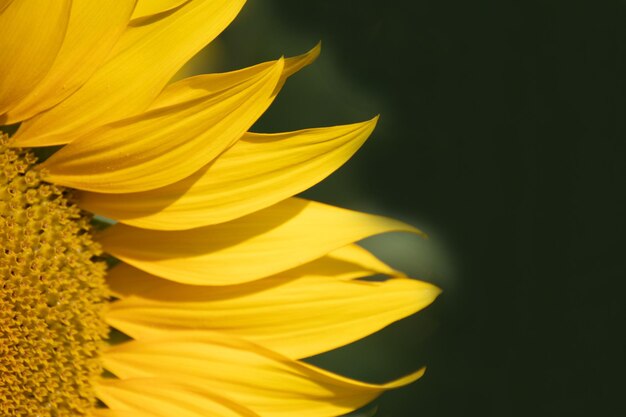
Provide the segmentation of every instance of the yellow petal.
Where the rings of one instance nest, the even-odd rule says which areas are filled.
[[[158,415],[152,414],[137,410],[130,411],[126,410],[124,411],[108,409],[101,408],[97,408],[89,412],[88,416],[91,417],[158,417]]]
[[[382,262],[369,252],[357,245],[351,244],[333,251],[327,255],[298,267],[283,272],[279,275],[285,282],[305,275],[311,277],[333,277],[337,279],[349,280],[379,274],[394,276],[401,274]],[[157,285],[154,280],[159,278],[121,262],[107,273],[107,284],[115,297],[123,298],[135,295],[142,297],[151,292],[152,286]],[[216,291],[237,290],[238,286],[228,286],[225,288],[209,287]],[[172,282],[168,280],[159,280],[159,285],[165,285]],[[254,283],[247,283],[241,285],[251,285]],[[201,289],[195,285],[193,288]],[[187,284],[176,284],[185,286]]]
[[[136,19],[154,15],[160,13],[166,12],[178,7],[188,0],[138,0],[134,11],[131,19]]]
[[[281,80],[284,81],[288,77],[299,71],[306,66],[310,65],[314,61],[317,59],[320,54],[321,50],[321,42],[318,42],[311,50],[306,53],[296,57],[288,58],[285,61],[284,78]]]
[[[339,278],[344,279],[352,279],[370,275],[382,274],[392,276],[405,276],[404,273],[394,269],[379,259],[367,250],[356,244],[352,244],[341,248],[330,253],[329,255],[338,259],[345,264],[358,266],[364,273],[358,276],[351,276],[344,274],[340,275]],[[367,274],[364,272],[370,272]]]
[[[3,5],[3,10],[0,16],[0,115],[4,114],[24,98],[47,73],[55,58],[64,39],[70,13],[71,0],[46,1],[14,0],[8,4]],[[6,119],[3,115],[0,119],[0,125],[7,124]]]
[[[295,361],[258,345],[217,333],[180,332],[175,337],[145,341],[135,341],[115,346],[103,355],[105,367],[121,378],[154,377],[171,378],[199,388],[206,387],[221,394],[265,417],[320,417],[341,415],[365,405],[386,390],[399,387],[415,381],[423,374],[423,370],[387,384],[369,384],[342,377],[301,362]]]
[[[111,193],[126,193],[152,189],[164,186],[185,178],[204,166],[243,135],[269,105],[268,97],[272,94],[283,68],[283,63],[281,59],[273,65],[253,75],[244,82],[197,99],[159,109],[99,128],[65,146],[41,165],[46,172],[44,177],[47,181],[79,189]]]
[[[247,134],[212,163],[196,173],[180,181],[159,189],[119,196],[101,193],[83,193],[79,196],[80,204],[85,209],[136,227],[163,230],[181,230],[229,221],[260,210],[307,189],[327,176],[348,160],[364,142],[372,131],[376,123],[375,119],[368,122],[350,125],[270,135]]]
[[[10,5],[13,0],[0,0],[0,13],[1,13]]]
[[[57,104],[79,88],[95,71],[104,60],[119,37],[125,30],[136,0],[111,0],[94,2],[93,0],[73,0],[66,36],[53,64],[44,78],[12,110],[7,113],[5,124],[14,123],[28,118]]]
[[[338,248],[376,234],[394,231],[420,232],[409,225],[387,218],[362,213],[295,198],[291,198],[261,211],[227,223],[182,231],[159,231],[139,229],[121,224],[117,224],[104,231],[98,238],[106,251],[127,263],[152,274],[178,282],[199,285],[232,285],[266,277],[316,259]]]
[[[211,391],[211,387],[203,388],[191,386],[161,378],[137,378],[125,380],[107,380],[98,384],[96,388],[98,397],[109,407],[120,413],[120,417],[126,417],[121,413],[126,412],[130,413],[128,417],[133,417],[133,413],[138,413],[138,417],[208,417],[259,417],[258,415],[245,407]]]
[[[239,70],[223,73],[219,73],[205,74],[186,78],[171,84],[167,86],[151,104],[149,110],[157,109],[179,104],[183,102],[198,99],[208,94],[226,89],[232,86],[243,82],[257,74],[276,64],[276,60],[259,64]],[[313,62],[319,54],[320,50],[319,44],[308,52],[299,56],[284,59],[284,65],[280,80],[275,89],[274,93],[269,99],[273,99],[280,89],[287,77]]]
[[[75,93],[60,104],[22,124],[12,141],[12,146],[44,146],[68,143],[89,129],[140,113],[148,107],[179,68],[198,51],[216,37],[234,19],[246,0],[190,0],[180,7],[152,18],[142,19],[129,27],[117,43],[105,64]]]
[[[339,278],[344,272],[344,265],[338,264],[335,272],[332,267],[318,271],[316,261],[269,278],[237,286],[215,287],[201,287],[182,284],[154,277],[131,267],[123,268],[124,280],[132,286],[139,282],[143,290],[111,304],[106,318],[109,324],[137,340],[167,336],[181,330],[216,330],[252,341],[293,358],[309,357],[356,341],[422,309],[434,301],[440,291],[431,284],[410,279],[390,279],[384,282],[347,281]],[[125,287],[119,276],[113,286]]]

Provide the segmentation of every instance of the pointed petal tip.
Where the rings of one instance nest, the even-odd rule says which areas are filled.
[[[274,62],[273,62],[269,69],[267,71],[268,74],[272,74],[277,71],[279,77],[281,75],[285,67],[287,58],[286,59],[284,55],[282,55]],[[278,79],[275,81],[278,82]]]
[[[378,123],[380,118],[380,115],[378,114],[376,115],[370,119],[362,123],[369,126],[371,126],[372,131],[374,130]]]
[[[419,229],[409,224],[404,222],[391,219],[388,220],[393,221],[397,224],[393,230],[390,230],[390,232],[396,231],[399,232],[403,232],[412,233],[417,235],[422,238],[427,239],[428,239],[428,235],[426,233]]]
[[[423,367],[418,370],[412,373],[384,384],[381,387],[386,390],[391,389],[395,389],[403,387],[412,383],[423,377],[426,371],[426,367]]]
[[[435,298],[439,297],[443,292],[443,289],[435,285],[431,284],[432,285],[432,289],[434,297]]]
[[[427,299],[422,308],[425,308],[429,306],[442,294],[443,290],[439,287],[431,283],[426,282],[422,281],[418,281],[424,286],[421,289],[421,299]]]
[[[431,284],[431,286],[429,289],[430,297],[431,299],[428,305],[432,304],[443,292],[443,290],[441,288]]]
[[[303,54],[292,57],[287,58],[285,62],[285,67],[283,77],[286,78],[292,75],[312,63],[317,59],[320,54],[321,50],[321,42],[318,42],[313,48]]]
[[[307,55],[308,55],[314,60],[321,54],[322,44],[322,42],[323,41],[319,40],[314,47],[309,50],[306,54]]]
[[[437,298],[442,294],[443,290],[435,284],[412,277],[406,275],[402,273],[397,273],[387,279],[389,280],[410,280],[416,284],[416,290],[419,290],[420,295],[424,298],[430,298],[429,305]]]

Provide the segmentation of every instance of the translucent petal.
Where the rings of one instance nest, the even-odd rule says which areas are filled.
[[[229,221],[260,210],[307,189],[323,179],[347,161],[372,133],[376,119],[368,122],[350,125],[270,135],[247,134],[215,161],[189,177],[165,187],[145,192],[126,194],[121,198],[115,195],[100,193],[83,193],[79,195],[80,204],[83,208],[136,227],[163,230],[181,230]]]
[[[193,55],[210,42],[231,22],[244,4],[246,0],[189,0],[184,5],[169,12],[135,21],[120,38],[106,63],[74,94],[57,106],[23,123],[13,139],[12,146],[44,146],[68,143],[87,130],[143,112],[159,94],[168,81]]]
[[[283,63],[280,59],[273,65],[253,74],[243,82],[228,86],[223,90],[206,94],[202,97],[148,112],[144,114],[101,127],[65,146],[41,165],[46,172],[44,177],[47,181],[79,189],[111,193],[126,193],[152,189],[164,186],[185,178],[204,166],[241,137],[270,104],[269,99],[282,72]]]
[[[423,370],[387,384],[369,384],[346,378],[288,358],[258,345],[217,333],[188,333],[184,332],[166,339],[157,339],[150,341],[135,341],[115,346],[103,355],[105,367],[121,378],[156,377],[172,378],[199,388],[205,387],[220,393],[264,417],[320,417],[341,415],[365,405],[386,390],[399,387],[412,382],[422,376]]]
[[[316,259],[336,249],[373,235],[393,231],[421,232],[407,224],[383,217],[371,215],[295,198],[291,198],[261,211],[227,223],[182,231],[158,231],[135,228],[118,223],[98,236],[106,251],[127,263],[152,274],[178,282],[199,285],[232,285],[266,277]]]

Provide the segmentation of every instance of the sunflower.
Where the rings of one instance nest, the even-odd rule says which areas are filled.
[[[422,370],[386,384],[371,384],[349,379],[310,365],[301,359],[349,344],[429,305],[439,293],[437,287],[403,276],[354,242],[389,230],[421,233],[405,223],[293,197],[336,170],[356,151],[372,131],[376,121],[274,134],[251,133],[247,131],[273,100],[287,78],[316,59],[320,46],[300,56],[268,62],[233,72],[202,75],[170,83],[172,76],[196,53],[215,38],[236,16],[245,0],[121,0],[96,2],[85,0],[0,0],[0,122],[15,134],[0,136],[0,414],[4,416],[60,417],[97,416],[127,417],[337,416],[363,406],[384,391],[410,383],[424,374]],[[55,150],[49,158],[38,162],[31,147]],[[112,327],[128,337],[123,343],[112,343],[108,336]],[[383,273],[387,280],[360,279]],[[93,217],[113,220],[108,228]]]

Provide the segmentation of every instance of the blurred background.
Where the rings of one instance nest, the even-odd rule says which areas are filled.
[[[322,54],[316,63],[290,78],[277,100],[253,130],[274,132],[363,121],[381,113],[381,120],[373,136],[349,163],[304,196],[353,209],[394,216],[420,227],[432,237],[429,241],[398,234],[368,240],[365,244],[390,263],[417,278],[436,283],[445,291],[430,308],[369,338],[310,361],[344,374],[377,382],[397,377],[427,364],[427,375],[416,384],[387,394],[357,415],[396,416],[624,416],[624,283],[626,279],[625,228],[625,101],[626,4],[622,1],[589,1],[425,0],[385,2],[369,0],[249,0],[243,12],[229,29],[194,61],[204,71],[225,71],[304,52],[322,40]]]

